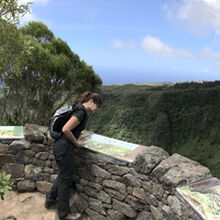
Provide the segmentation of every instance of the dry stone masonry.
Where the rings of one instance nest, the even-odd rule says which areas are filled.
[[[197,215],[176,196],[176,187],[187,183],[205,179],[211,177],[209,169],[192,160],[177,154],[170,155],[161,148],[154,146],[149,146],[140,154],[136,158],[133,163],[110,157],[86,148],[80,149],[75,149],[73,173],[75,184],[75,193],[73,193],[70,202],[72,207],[82,213],[86,213],[92,220],[123,220],[127,219],[146,220],[195,220],[200,219]],[[44,136],[45,127],[31,124],[27,124],[24,128],[24,134],[25,138],[22,140],[2,140],[0,144],[0,169],[12,175],[12,180],[14,183],[14,189],[20,192],[30,192],[36,190],[44,193],[48,192],[57,174],[57,169],[53,154],[52,146],[53,140]]]

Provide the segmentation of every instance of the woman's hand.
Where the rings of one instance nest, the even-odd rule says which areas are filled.
[[[78,141],[74,144],[76,148],[80,148],[84,147],[83,143],[82,143]]]

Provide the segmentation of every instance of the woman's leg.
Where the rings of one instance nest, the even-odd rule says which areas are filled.
[[[59,176],[58,175],[54,182],[51,188],[50,193],[49,191],[46,196],[45,207],[47,208],[51,208],[49,207],[53,205],[57,202],[58,190],[58,183],[59,179],[58,181]]]
[[[70,197],[70,191],[72,187],[73,179],[73,150],[72,146],[70,146],[67,151],[66,153],[61,160],[57,160],[58,167],[59,171],[58,180],[58,213],[60,218],[64,217],[65,216],[69,213],[70,213],[69,201]]]

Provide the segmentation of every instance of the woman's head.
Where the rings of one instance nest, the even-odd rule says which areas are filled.
[[[90,91],[86,91],[77,98],[76,102],[79,102],[83,104],[86,108],[92,112],[95,112],[102,104],[102,99],[100,94],[91,92]]]

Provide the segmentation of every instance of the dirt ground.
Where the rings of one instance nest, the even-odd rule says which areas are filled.
[[[24,193],[19,193],[12,191],[9,196],[6,196],[4,201],[0,200],[0,220],[4,219],[9,216],[14,216],[18,220],[59,220],[56,209],[52,209],[48,210],[44,207],[45,197],[45,195],[38,192]]]
[[[9,196],[6,196],[4,201],[0,200],[0,220],[2,220],[8,217],[9,216],[13,216],[18,220],[59,220],[57,212],[55,207],[49,210],[44,207],[45,198],[45,194],[40,193],[38,192],[18,193],[14,191],[11,191]],[[89,220],[88,216],[85,215],[80,218],[82,220]],[[11,220],[13,219],[12,217]]]

